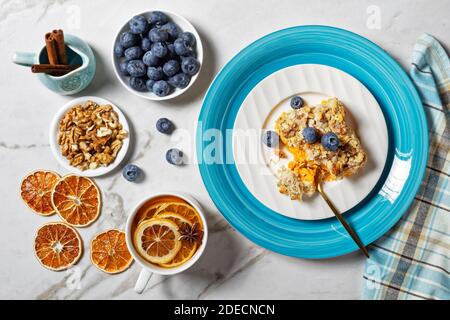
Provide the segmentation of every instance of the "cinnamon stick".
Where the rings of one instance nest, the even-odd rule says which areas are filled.
[[[61,76],[66,74],[80,67],[80,65],[68,65],[54,64],[56,65],[50,64],[35,64],[33,65],[32,65],[31,69],[33,73],[44,73],[49,74],[55,76]]]
[[[68,60],[67,58],[65,46],[64,35],[63,30],[59,29],[57,30],[53,30],[52,32],[52,36],[56,43],[56,51],[58,59],[59,64],[64,64],[64,65],[68,64]]]
[[[52,34],[53,33],[46,33],[45,36],[45,40],[49,64],[54,65],[58,64],[59,60],[58,61],[58,56],[56,46],[56,42]]]

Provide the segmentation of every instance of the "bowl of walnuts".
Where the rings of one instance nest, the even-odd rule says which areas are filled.
[[[115,169],[125,157],[129,147],[129,128],[128,123],[124,115],[118,107],[109,101],[102,98],[89,96],[75,99],[64,105],[55,116],[50,127],[50,145],[52,152],[59,164],[72,173],[83,176],[91,177],[103,175]]]
[[[125,88],[134,94],[150,100],[167,100],[180,95],[188,90],[198,77],[203,62],[203,50],[201,40],[197,32],[191,23],[179,15],[166,11],[149,11],[135,15],[123,25],[115,38],[112,50],[112,59],[114,72],[121,83]]]

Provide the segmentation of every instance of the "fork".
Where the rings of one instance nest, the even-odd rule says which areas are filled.
[[[366,248],[363,244],[358,236],[355,232],[349,225],[339,211],[328,197],[324,191],[322,185],[321,181],[320,180],[317,184],[317,189],[319,193],[328,205],[333,212],[336,217],[346,230],[353,240],[364,254],[367,258],[369,258],[369,254]]]

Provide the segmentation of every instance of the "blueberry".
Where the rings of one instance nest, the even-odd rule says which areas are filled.
[[[318,141],[319,137],[318,133],[316,129],[312,127],[307,127],[303,129],[302,132],[303,137],[307,143],[312,144]]]
[[[180,65],[178,61],[176,60],[168,60],[163,66],[163,71],[166,76],[170,77],[175,75],[180,69]]]
[[[136,181],[139,176],[140,176],[141,172],[140,168],[133,164],[127,164],[123,169],[122,174],[124,178],[128,181],[132,182]]]
[[[148,38],[144,37],[143,39],[142,37],[141,44],[141,49],[145,52],[149,51],[151,48],[151,42]]]
[[[146,64],[148,66],[157,66],[159,62],[159,58],[155,56],[152,52],[153,51],[147,51],[144,55],[142,59],[145,65]]]
[[[263,143],[267,146],[271,148],[274,147],[278,147],[279,143],[279,138],[278,134],[275,131],[267,130],[263,136]]]
[[[330,132],[325,134],[324,134],[321,139],[321,143],[326,150],[332,151],[334,152],[338,150],[340,144],[339,139],[335,133]]]
[[[299,96],[295,96],[293,97],[292,98],[290,104],[293,109],[298,109],[302,107],[303,105],[303,99]]]
[[[122,57],[124,53],[124,47],[119,43],[121,42],[117,42],[114,47],[114,55],[118,57]]]
[[[166,30],[156,29],[158,28],[155,28],[151,29],[148,35],[148,38],[153,42],[164,42],[168,40],[169,36],[168,32]]]
[[[146,82],[146,86],[149,92],[150,90],[150,93],[153,89],[153,86],[156,81],[154,80],[148,79]]]
[[[172,133],[174,129],[174,125],[173,124],[169,119],[165,118],[160,118],[159,120],[158,118],[156,125],[156,129],[160,132],[166,134],[170,134]]]
[[[159,58],[163,58],[167,53],[168,52],[166,44],[162,42],[157,42],[153,44],[151,50],[154,55]]]
[[[133,46],[128,48],[127,48],[124,53],[125,56],[127,60],[133,60],[140,59],[144,53],[140,46]]]
[[[130,77],[129,79],[129,83],[130,87],[137,91],[147,91],[146,82],[145,78],[139,77]]]
[[[168,22],[161,27],[161,30],[165,30],[169,35],[172,39],[174,39],[178,38],[180,31],[179,27],[174,23],[172,22]]]
[[[191,54],[193,52],[193,48],[188,44],[188,42],[181,38],[179,38],[175,40],[174,45],[174,49],[177,55],[183,56],[187,56]]]
[[[189,85],[190,81],[190,76],[187,75],[183,73],[179,73],[173,76],[168,79],[168,83],[173,87],[182,89],[187,87]]]
[[[135,16],[130,20],[129,24],[130,30],[133,34],[138,34],[145,33],[148,29],[149,25],[147,19],[143,16],[141,16],[137,15],[139,16]]]
[[[152,88],[153,93],[160,97],[163,97],[168,95],[170,91],[170,87],[168,83],[167,82],[163,80],[158,80],[160,81],[155,82]]]
[[[160,27],[166,23],[168,22],[168,17],[163,13],[159,11],[152,11],[149,16],[149,23],[155,26]]]
[[[162,79],[164,76],[162,67],[148,67],[147,72],[147,76],[149,79],[157,81]]]
[[[178,166],[183,164],[183,153],[181,150],[175,148],[169,149],[166,153],[166,161],[173,165],[177,165]]]
[[[119,41],[123,48],[128,48],[138,44],[139,40],[139,36],[130,32],[127,31],[122,33],[119,38]]]
[[[193,57],[187,57],[182,59],[181,68],[183,72],[191,76],[195,75],[199,70],[200,68],[200,64],[198,60]]]
[[[166,43],[168,51],[168,57],[173,59],[178,58],[178,56],[175,51],[174,44],[172,43]]]
[[[188,45],[192,48],[194,48],[196,45],[196,39],[194,35],[190,32],[183,32],[179,37],[185,41],[186,41]]]
[[[129,76],[129,74],[127,70],[128,62],[129,61],[124,60],[119,63],[119,69],[122,74],[126,76]]]
[[[147,68],[143,61],[139,60],[132,60],[130,61],[129,62],[127,68],[128,73],[133,77],[140,77],[144,76],[147,72]]]

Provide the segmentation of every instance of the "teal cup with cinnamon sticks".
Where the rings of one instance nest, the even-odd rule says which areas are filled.
[[[70,95],[78,93],[87,87],[91,82],[94,76],[96,68],[95,57],[92,50],[85,41],[73,35],[67,34],[63,34],[62,30],[55,30],[45,35],[45,45],[38,53],[20,52],[16,52],[13,56],[13,62],[19,65],[30,67],[32,72],[36,74],[41,82],[49,89],[61,95]]]

